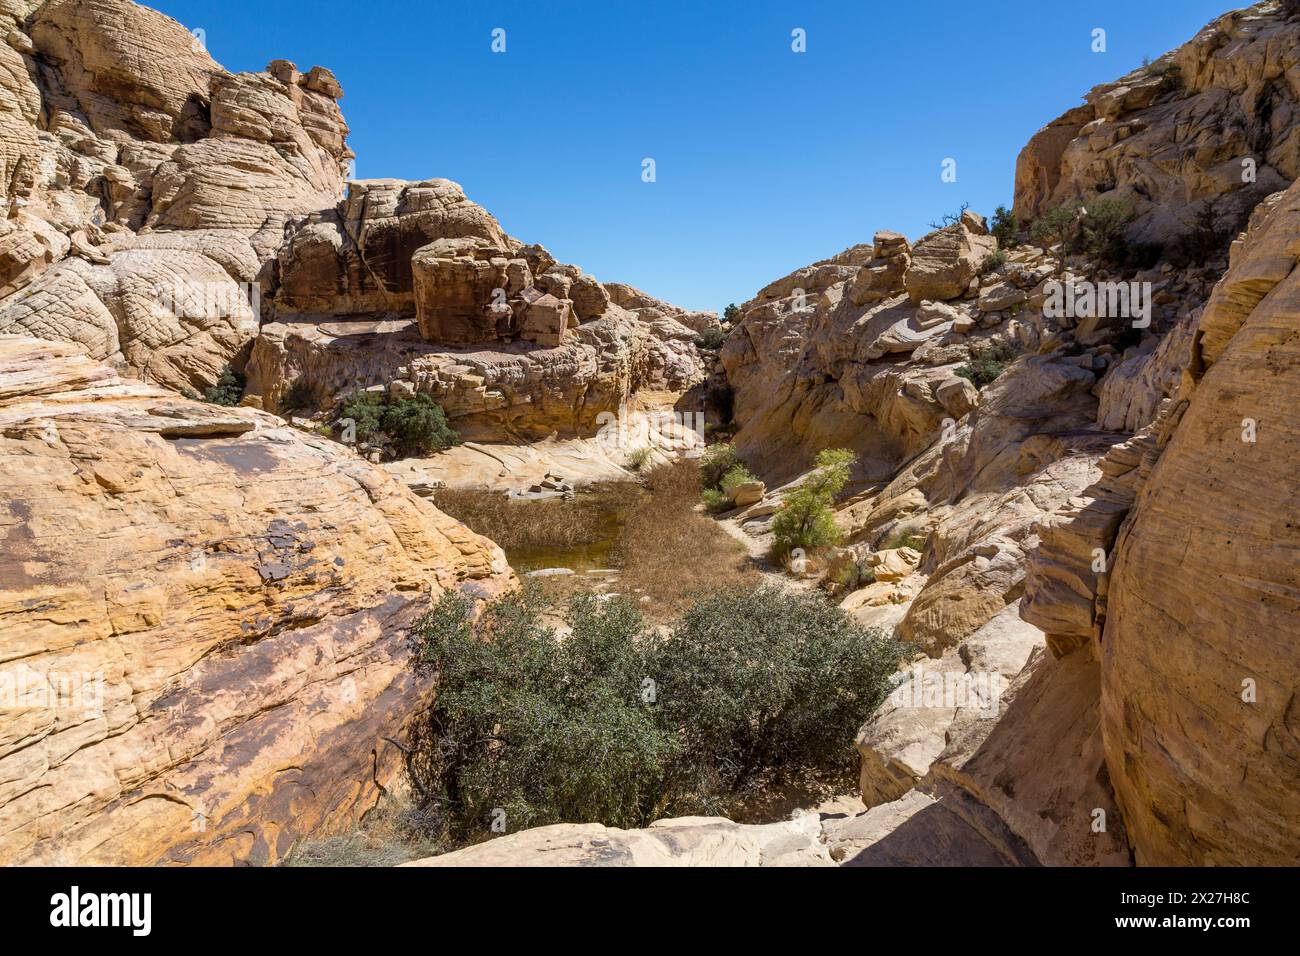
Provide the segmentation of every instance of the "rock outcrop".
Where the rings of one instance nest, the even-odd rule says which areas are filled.
[[[131,375],[178,389],[211,386],[226,364],[242,365],[261,322],[260,296],[269,289],[269,268],[290,219],[332,205],[342,191],[347,129],[337,103],[343,92],[328,70],[316,67],[304,75],[286,61],[274,61],[264,73],[229,74],[206,53],[199,38],[172,19],[126,0],[51,0],[10,9],[9,39],[0,49],[0,166],[8,215],[0,243],[0,332],[64,340]]]
[[[155,387],[123,379],[66,344],[0,335],[0,472],[7,495],[0,513],[0,686],[5,698],[0,730],[0,857],[8,863],[270,863],[283,856],[294,840],[316,829],[355,822],[402,765],[393,745],[431,690],[413,676],[404,631],[432,597],[451,587],[486,596],[513,580],[501,552],[341,446],[297,431],[271,415],[192,402]]]
[[[1255,865],[1293,862],[1300,851],[1300,824],[1292,784],[1300,771],[1294,705],[1300,660],[1293,645],[1300,614],[1300,574],[1297,570],[1297,419],[1300,318],[1300,187],[1293,187],[1257,208],[1249,231],[1233,246],[1231,267],[1180,343],[1183,372],[1153,423],[1130,442],[1116,446],[1102,463],[1103,478],[1053,520],[1031,565],[1026,617],[1049,630],[1058,649],[1082,648],[1101,657],[1101,709],[1107,762],[1138,864]]]
[[[1138,214],[1130,232],[1136,240],[1172,244],[1195,228],[1198,218],[1210,203],[1221,228],[1232,231],[1261,199],[1300,177],[1300,21],[1287,15],[1282,4],[1270,0],[1217,18],[1188,43],[1116,81],[1098,86],[1086,96],[1084,105],[1068,111],[1036,134],[1020,154],[1016,171],[1015,210],[1024,222],[1066,202],[1086,203],[1100,196],[1126,198]]]

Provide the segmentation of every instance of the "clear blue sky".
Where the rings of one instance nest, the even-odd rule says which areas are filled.
[[[917,238],[931,221],[967,202],[985,215],[1012,197],[1015,158],[1029,136],[1101,84],[1184,42],[1231,5],[1231,0],[842,0],[819,2],[640,0],[417,0],[154,0],[152,4],[192,28],[203,27],[211,54],[229,70],[261,70],[274,57],[331,67],[341,81],[359,177],[450,178],[496,215],[509,232],[609,281],[624,281],[686,307],[719,310],[785,273],[891,228]],[[506,29],[506,54],[491,53],[491,30]],[[957,183],[941,183],[941,162],[957,159]],[[1093,28],[1107,30],[1107,53],[1091,52]],[[791,52],[792,29],[806,29],[807,53]],[[657,182],[642,183],[642,158],[655,158]]]

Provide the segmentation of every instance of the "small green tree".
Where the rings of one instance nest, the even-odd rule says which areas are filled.
[[[721,442],[707,447],[698,462],[701,488],[720,489],[723,477],[737,465],[742,465],[735,446],[729,443]]]
[[[222,406],[231,407],[238,406],[242,398],[246,383],[245,377],[231,368],[227,363],[223,368],[215,384],[204,391],[203,398],[206,402]]]
[[[1079,210],[1076,204],[1067,203],[1046,212],[1033,223],[1030,229],[1030,237],[1033,242],[1047,250],[1054,246],[1060,246],[1057,258],[1057,268],[1058,274],[1063,268],[1066,255],[1070,252],[1078,230]]]
[[[832,505],[848,481],[856,456],[848,449],[825,449],[817,455],[813,472],[797,487],[783,494],[783,505],[773,518],[773,553],[780,560],[785,560],[794,548],[806,550],[837,545],[844,535],[835,521]]]
[[[732,326],[738,324],[742,318],[742,312],[736,304],[732,303],[726,306],[724,310],[722,319],[723,323]]]
[[[721,349],[727,338],[727,333],[721,328],[709,328],[697,335],[694,340],[696,347],[705,351],[717,351]]]
[[[737,464],[727,471],[719,483],[719,487],[723,493],[730,495],[741,485],[758,480],[756,476],[743,464]]]
[[[1118,264],[1126,259],[1125,231],[1134,214],[1132,203],[1126,199],[1118,197],[1101,197],[1088,203],[1085,208],[1086,212],[1079,221],[1079,242],[1083,252],[1096,259]]]
[[[424,455],[445,449],[459,443],[459,435],[448,425],[444,411],[429,395],[418,394],[411,397],[405,397],[390,401],[385,407],[381,420],[381,427],[391,440],[399,456]]]
[[[1020,228],[1018,219],[1012,210],[1000,205],[996,209],[991,222],[990,232],[998,241],[999,249],[1008,249],[1016,244]]]

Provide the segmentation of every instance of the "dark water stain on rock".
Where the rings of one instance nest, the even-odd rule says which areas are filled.
[[[239,440],[192,438],[178,438],[172,440],[173,446],[180,452],[194,457],[217,462],[237,472],[244,473],[268,472],[276,469],[281,461],[271,452],[267,443],[253,440]]]

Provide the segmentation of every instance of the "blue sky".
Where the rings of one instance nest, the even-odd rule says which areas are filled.
[[[747,298],[769,281],[889,228],[917,238],[931,221],[967,202],[985,215],[1012,198],[1015,156],[1035,130],[1081,100],[1083,93],[1184,42],[1229,6],[1222,0],[984,0],[838,0],[834,2],[561,0],[411,0],[155,0],[152,4],[191,28],[202,27],[210,53],[229,70],[260,70],[275,57],[332,68],[341,81],[359,177],[451,178],[498,217],[507,231],[609,281],[624,281],[686,307],[715,310]],[[1107,52],[1091,52],[1093,28],[1106,29]],[[941,163],[957,159],[957,182],[941,182]],[[506,53],[491,52],[492,30],[506,30]],[[791,51],[793,29],[806,30],[806,53]],[[642,159],[655,159],[656,182],[642,182]]]

